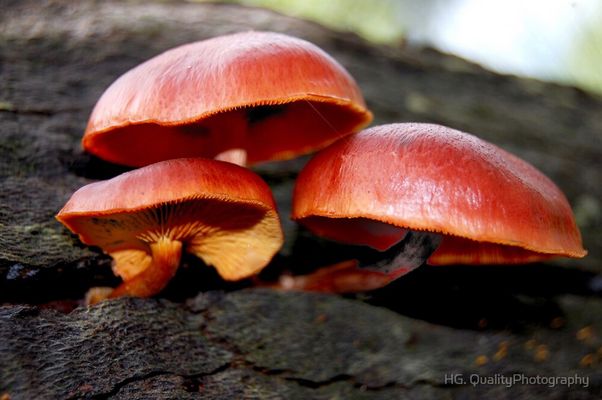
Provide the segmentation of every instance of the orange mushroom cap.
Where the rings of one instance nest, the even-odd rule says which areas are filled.
[[[114,271],[127,282],[140,274],[159,256],[164,264],[179,264],[180,248],[195,255],[216,268],[225,280],[238,280],[259,272],[271,259],[283,244],[283,236],[275,206],[269,187],[259,176],[244,168],[225,162],[199,158],[168,160],[122,174],[109,180],[89,184],[76,191],[58,214],[56,218],[79,236],[82,242],[100,247],[115,259]],[[151,295],[161,289],[160,285],[147,293]]]
[[[184,157],[213,157],[232,148],[241,148],[247,152],[248,163],[291,158],[325,146],[337,139],[361,128],[371,121],[372,115],[367,109],[357,84],[343,67],[318,47],[304,40],[270,32],[246,32],[218,37],[181,46],[167,51],[137,66],[120,77],[105,91],[92,112],[83,139],[83,149],[108,161],[131,166],[141,166],[163,160]]]
[[[521,263],[545,259],[553,256],[582,257],[586,254],[568,201],[556,185],[533,166],[496,146],[469,134],[438,125],[411,123],[376,126],[343,139],[318,153],[299,174],[294,193],[292,217],[320,235],[344,242],[369,245],[378,249],[386,249],[403,237],[407,229],[442,233],[444,237],[441,244],[428,260],[429,264],[448,264]]]

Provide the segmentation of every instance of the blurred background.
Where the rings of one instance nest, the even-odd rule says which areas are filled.
[[[571,85],[602,95],[602,1],[595,0],[409,0],[232,0],[228,2],[268,8],[290,15],[311,20],[335,29],[353,32],[372,42],[393,46],[408,45],[425,45],[469,59],[497,72],[524,76]]]

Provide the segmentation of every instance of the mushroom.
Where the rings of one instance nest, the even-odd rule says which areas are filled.
[[[357,84],[343,67],[318,47],[304,40],[272,32],[243,32],[187,44],[167,51],[137,66],[120,77],[102,95],[91,114],[82,142],[85,150],[107,161],[137,167],[168,159],[199,156],[222,159],[250,165],[264,161],[289,159],[323,147],[337,139],[361,128],[371,122],[372,116],[367,109]]]
[[[283,234],[270,189],[260,177],[251,171],[227,162],[198,158],[189,158],[164,161],[122,174],[109,180],[89,184],[76,191],[55,218],[79,236],[83,243],[97,246],[114,258],[113,272],[123,279],[123,283],[109,293],[107,297],[134,296],[145,297],[152,296],[161,291],[177,271],[182,250],[201,258],[208,265],[213,266],[225,280],[239,280],[257,273],[268,263],[283,243]],[[97,291],[92,296],[106,297]]]
[[[344,292],[356,290],[363,285],[368,289],[380,287],[426,262],[432,265],[457,264],[501,264],[534,262],[557,256],[580,258],[586,255],[569,203],[559,188],[533,166],[502,149],[475,136],[442,126],[416,123],[401,123],[374,127],[340,140],[317,154],[302,170],[297,180],[293,198],[292,217],[317,235],[347,243],[370,246],[376,252],[365,260],[350,261],[304,277],[288,278],[283,282],[285,287]]]

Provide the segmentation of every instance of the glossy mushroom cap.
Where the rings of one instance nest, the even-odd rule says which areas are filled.
[[[431,264],[447,264],[522,263],[545,259],[554,256],[583,257],[586,253],[568,201],[556,185],[533,166],[496,146],[469,134],[438,125],[408,123],[377,126],[341,140],[320,152],[309,162],[299,175],[294,194],[292,217],[319,235],[345,242],[369,245],[378,249],[386,249],[405,235],[406,229],[444,233],[443,242],[427,262]]]
[[[108,161],[131,166],[141,166],[168,159],[183,157],[212,157],[234,148],[246,150],[249,165],[264,161],[287,159],[318,149],[368,124],[372,117],[365,104],[357,84],[343,67],[318,47],[306,41],[281,34],[266,32],[245,32],[210,39],[181,46],[167,51],[130,70],[113,83],[104,93],[93,110],[83,140],[83,149]]]
[[[225,280],[238,280],[255,274],[267,264],[282,245],[283,236],[275,206],[269,187],[253,172],[229,163],[200,158],[170,160],[125,173],[109,180],[89,184],[76,191],[57,216],[58,220],[79,236],[83,243],[98,246],[115,258],[115,273],[127,280],[135,276],[149,264],[151,257],[164,252],[165,243],[181,242],[182,249],[199,257],[207,264],[214,266]],[[179,255],[178,249],[167,249]]]

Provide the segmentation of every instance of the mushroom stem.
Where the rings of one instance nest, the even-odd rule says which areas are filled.
[[[248,122],[247,112],[244,108],[217,115],[207,121],[207,126],[215,135],[219,135],[220,139],[220,145],[221,151],[215,155],[214,159],[228,162],[245,167],[247,166],[247,153],[245,144],[249,121]]]
[[[182,246],[182,242],[164,237],[162,237],[150,245],[152,256],[152,261],[150,265],[141,272],[130,279],[125,281],[110,293],[109,298],[113,298],[126,296],[149,297],[159,293],[167,284],[175,274],[180,262]]]
[[[356,259],[344,261],[336,264],[320,268],[311,274],[299,276],[282,276],[275,287],[287,290],[296,290],[335,293],[348,293],[372,290],[380,288],[400,277],[423,265],[440,244],[442,236],[431,232],[408,231],[402,240],[383,252],[373,249],[367,253],[362,249],[364,254]]]
[[[372,251],[359,259],[359,268],[365,270],[377,272],[387,275],[395,279],[412,271],[425,263],[430,256],[438,247],[442,239],[442,235],[434,233],[421,231],[414,231],[410,230],[399,242],[383,252],[376,251]]]
[[[240,166],[247,167],[247,153],[245,149],[239,148],[232,148],[234,149],[229,149],[219,153],[213,158],[216,160],[229,162]]]

